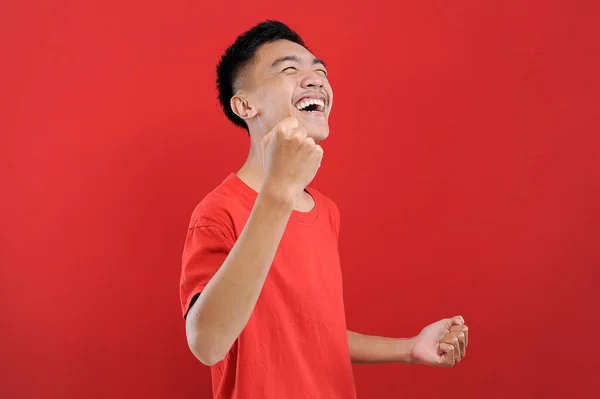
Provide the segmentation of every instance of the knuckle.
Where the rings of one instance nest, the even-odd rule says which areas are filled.
[[[275,135],[279,138],[282,138],[289,134],[289,130],[287,126],[283,125],[282,125],[275,131]]]
[[[316,144],[313,138],[309,137],[306,137],[304,140],[306,144],[310,147],[314,147]]]
[[[297,119],[293,118],[288,118],[281,121],[278,125],[278,129],[276,129],[280,132],[290,133],[294,131],[294,130],[298,128],[298,123]]]
[[[304,137],[298,132],[294,132],[291,138],[294,143],[298,145],[301,145],[304,141]]]
[[[298,121],[297,119],[293,117],[290,117],[283,120],[280,125],[285,128],[288,129],[293,129],[297,127],[298,125]]]

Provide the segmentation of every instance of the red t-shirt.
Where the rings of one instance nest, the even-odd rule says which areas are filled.
[[[356,397],[346,330],[341,271],[338,253],[339,212],[334,202],[316,190],[308,187],[316,206],[309,212],[294,211],[290,218],[255,308],[246,326],[224,359],[211,367],[214,398],[221,399],[310,399],[352,399]],[[206,196],[194,210],[185,242],[180,289],[182,310],[185,317],[194,297],[199,294],[226,258],[244,227],[258,194],[233,172],[214,190]]]

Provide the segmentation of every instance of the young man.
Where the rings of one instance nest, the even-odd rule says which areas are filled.
[[[227,176],[222,183],[204,198],[193,212],[185,244],[180,290],[188,344],[193,354],[205,365],[211,366],[214,398],[310,398],[356,398],[351,362],[401,362],[450,367],[463,358],[468,341],[467,328],[461,316],[441,320],[424,328],[416,338],[398,339],[363,335],[346,329],[338,245],[340,214],[333,201],[309,185],[320,167],[324,152],[318,144],[329,135],[328,118],[333,104],[333,92],[328,82],[326,65],[311,53],[297,34],[280,22],[268,21],[254,27],[239,37],[223,56],[217,68],[219,95],[225,114],[235,124],[248,130],[251,143],[248,159],[240,170]]]

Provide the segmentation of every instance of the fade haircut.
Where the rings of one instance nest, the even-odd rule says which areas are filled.
[[[258,50],[262,45],[273,42],[277,40],[288,40],[298,44],[306,48],[302,38],[294,31],[282,22],[271,20],[267,20],[256,25],[244,33],[240,35],[230,47],[226,49],[219,62],[216,69],[217,77],[216,81],[219,99],[221,105],[225,114],[230,121],[238,126],[248,130],[248,127],[244,120],[235,114],[231,108],[230,101],[234,94],[234,83],[242,69],[251,61]]]

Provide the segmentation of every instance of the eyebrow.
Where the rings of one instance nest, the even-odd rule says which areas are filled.
[[[272,68],[274,68],[281,63],[288,61],[292,61],[297,63],[301,63],[299,57],[295,56],[291,55],[293,56],[286,56],[276,59],[273,63],[271,67]],[[312,62],[313,65],[318,64],[320,64],[326,67],[326,65],[324,61],[318,58],[314,58]]]

